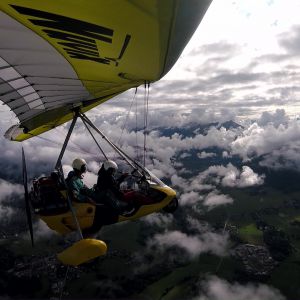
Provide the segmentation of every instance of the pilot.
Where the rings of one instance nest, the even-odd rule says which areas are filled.
[[[72,194],[72,198],[80,202],[90,202],[94,203],[93,199],[92,198],[94,194],[94,190],[93,189],[89,189],[82,181],[83,175],[87,170],[87,164],[85,160],[81,158],[78,158],[74,159],[72,164],[73,170],[69,172],[69,173],[66,179],[66,182],[70,191]]]
[[[125,173],[117,179],[115,178],[115,174],[118,169],[117,164],[111,160],[106,160],[102,165],[98,173],[98,178],[96,188],[99,198],[105,204],[112,208],[115,213],[122,214],[126,214],[130,213],[133,209],[132,205],[124,201],[124,196],[120,189],[120,185],[129,174]]]

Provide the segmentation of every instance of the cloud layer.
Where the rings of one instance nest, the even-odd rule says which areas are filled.
[[[179,231],[173,231],[167,232],[161,234],[157,234],[152,237],[147,246],[155,245],[161,251],[166,248],[178,247],[184,250],[192,257],[194,257],[202,253],[207,253],[207,252],[222,256],[226,255],[226,249],[228,241],[228,237],[225,235],[221,235],[216,233],[210,232],[206,232],[199,236],[193,235],[191,236]]]
[[[192,300],[249,300],[247,299],[256,300],[282,300],[286,299],[278,290],[270,287],[264,284],[255,285],[251,284],[242,285],[238,283],[231,284],[225,280],[219,278],[215,276],[211,276],[207,281],[201,283],[201,285],[203,292],[197,297]]]

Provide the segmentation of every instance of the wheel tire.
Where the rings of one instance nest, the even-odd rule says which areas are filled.
[[[163,208],[163,211],[168,213],[172,213],[176,211],[179,205],[179,202],[177,198],[173,198],[169,204]]]

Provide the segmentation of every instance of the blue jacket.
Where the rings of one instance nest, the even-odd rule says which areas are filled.
[[[73,170],[71,171],[70,171],[66,179],[66,182],[70,192],[72,193],[73,198],[81,202],[87,202],[89,198],[92,198],[94,193],[93,189],[89,189],[83,182],[81,178],[79,177],[78,176],[74,170]]]

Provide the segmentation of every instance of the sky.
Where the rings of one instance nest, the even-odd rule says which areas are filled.
[[[183,110],[195,105],[220,112],[221,108],[230,109],[240,118],[256,117],[263,111],[274,111],[279,108],[284,109],[288,115],[295,116],[299,113],[298,89],[299,68],[298,63],[299,57],[298,53],[300,30],[298,14],[300,3],[292,0],[284,1],[280,0],[268,1],[249,1],[245,0],[235,1],[229,1],[215,0],[211,5],[201,24],[176,65],[160,84],[174,88],[175,95],[179,98],[188,97],[187,103],[182,105]]]
[[[257,117],[263,111],[274,111],[279,108],[284,109],[288,115],[295,116],[299,115],[299,90],[298,86],[299,72],[299,58],[300,24],[298,14],[300,7],[299,1],[289,0],[257,0],[249,1],[245,0],[235,1],[214,0],[198,29],[179,60],[171,72],[162,80],[161,85],[169,83],[175,88],[179,98],[188,94],[189,100],[187,105],[183,104],[182,108],[190,109],[189,104],[203,106],[210,110],[225,108],[233,110],[239,118]],[[183,81],[179,87],[174,86],[174,82],[179,83]]]
[[[263,184],[266,175],[255,173],[247,164],[259,156],[261,165],[275,170],[284,168],[300,171],[300,123],[298,119],[300,114],[298,82],[300,78],[300,2],[296,0],[214,0],[202,22],[172,70],[162,79],[151,86],[149,104],[149,122],[148,151],[154,158],[148,161],[148,166],[157,176],[170,178],[172,185],[180,191],[180,200],[183,207],[195,209],[195,204],[200,201],[210,210],[219,205],[228,205],[238,200],[221,193],[220,187],[244,188]],[[136,140],[140,146],[143,140],[143,135],[141,131],[136,135],[132,130],[136,127],[135,108],[133,107],[124,126],[134,91],[131,90],[89,112],[88,116],[114,141],[119,141],[124,150],[134,157]],[[7,204],[7,199],[23,194],[20,179],[16,172],[20,166],[20,154],[21,144],[6,141],[3,137],[5,130],[18,121],[6,107],[0,106],[0,145],[1,151],[0,166],[6,178],[0,178],[0,217],[9,218],[15,213]],[[226,252],[228,237],[216,233],[209,229],[204,229],[192,217],[188,221],[199,230],[195,236],[181,231],[158,232],[153,238],[162,250],[171,246],[178,240],[182,241],[182,248],[192,257],[204,252],[210,252],[221,256]],[[49,172],[54,165],[68,127],[64,125],[43,135],[41,139],[37,138],[23,142],[27,156],[29,172],[38,175]],[[208,277],[202,287],[205,292],[196,299],[223,299],[224,292],[230,299],[239,294],[241,299],[249,299],[249,295],[255,295],[257,299],[285,299],[277,290],[271,289],[264,285],[254,286],[232,285],[216,277]],[[102,159],[81,123],[77,124],[69,146],[76,152],[67,151],[64,160],[64,169],[68,171],[75,154],[87,158],[89,171],[85,177],[86,183],[91,186],[96,180],[96,175]],[[197,150],[199,160],[217,155],[206,150],[209,146],[223,148],[223,159],[236,155],[242,160],[241,166],[235,166],[230,163],[210,166],[204,171],[189,179],[184,178],[189,171],[182,168],[178,173],[179,162],[174,164],[171,159],[178,152],[183,157],[189,154],[189,150]],[[174,134],[170,137],[161,135],[161,129],[171,127],[185,128],[190,123],[205,124],[213,122],[221,122],[233,120],[244,126],[228,130],[222,127],[212,126],[205,134],[197,133],[193,138]],[[164,228],[173,219],[160,216],[151,216],[144,221]],[[140,129],[143,123],[142,108],[138,106],[138,120]],[[144,91],[142,87],[138,89],[137,101],[143,102]]]

